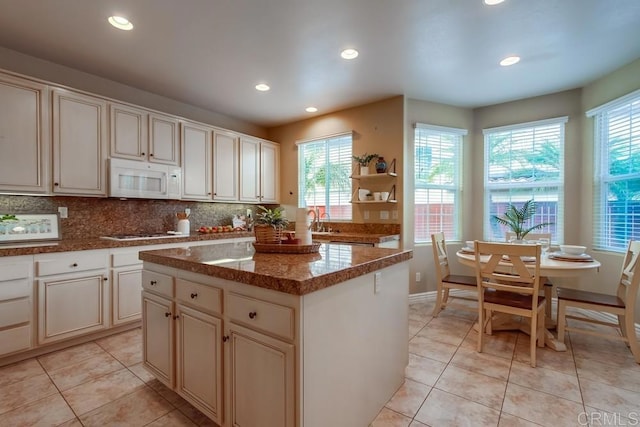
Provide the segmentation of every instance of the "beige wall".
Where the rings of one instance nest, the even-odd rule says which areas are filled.
[[[0,69],[10,71],[61,85],[145,107],[189,119],[262,138],[266,137],[266,129],[246,121],[221,114],[128,86],[90,74],[0,47]]]
[[[399,223],[400,219],[393,219],[393,211],[397,211],[397,218],[402,218],[403,195],[402,191],[403,179],[401,173],[404,167],[403,152],[404,130],[403,124],[404,108],[404,97],[398,96],[392,98],[269,129],[267,139],[281,143],[281,204],[285,207],[289,218],[295,218],[294,210],[297,206],[298,194],[298,153],[296,141],[302,141],[345,132],[353,131],[353,155],[361,155],[365,153],[376,153],[384,157],[389,164],[395,157],[399,175],[396,184],[396,193],[399,204],[363,205],[353,204],[353,223]],[[379,219],[381,210],[389,211],[389,220]],[[364,220],[364,210],[369,211],[370,220]]]

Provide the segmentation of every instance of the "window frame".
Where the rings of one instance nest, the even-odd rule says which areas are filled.
[[[536,217],[545,216],[539,212],[541,203],[548,201],[554,202],[551,198],[555,197],[556,210],[553,225],[555,231],[552,235],[552,242],[562,243],[564,236],[564,204],[565,182],[565,160],[566,124],[569,118],[567,115],[553,118],[483,129],[484,141],[483,184],[483,236],[484,240],[504,241],[492,232],[492,216],[497,214],[491,211],[492,196],[501,191],[506,191],[505,204],[512,203],[519,205],[525,201],[531,199],[538,203]],[[559,132],[558,163],[559,169],[557,179],[537,181],[515,182],[511,179],[501,183],[494,183],[490,181],[490,166],[491,138],[502,133],[510,133],[509,137],[512,142],[515,132],[531,132],[535,135],[536,130],[556,125],[560,126]],[[526,196],[519,195],[512,190],[527,190],[531,189],[531,194]],[[526,142],[535,145],[543,140],[538,140],[535,136]],[[536,193],[541,189],[546,189],[546,195],[536,198]],[[540,222],[534,219],[532,225],[536,223],[549,222],[545,217]],[[553,232],[545,228],[534,232]],[[511,143],[509,153],[513,152]]]
[[[628,125],[629,152],[632,158],[634,145],[640,152],[640,89],[627,94],[586,112],[587,118],[593,118],[594,140],[593,218],[593,230],[592,245],[593,249],[619,253],[625,253],[629,239],[640,239],[640,230],[633,230],[633,224],[626,221],[622,224],[625,228],[624,236],[615,244],[617,238],[610,236],[619,226],[614,221],[614,214],[608,211],[607,207],[611,207],[613,200],[608,200],[609,190],[609,185],[619,183],[631,183],[635,181],[640,181],[640,171],[623,174],[611,174],[609,169],[611,157],[610,152],[612,141],[616,141],[617,136],[612,137],[610,125],[612,121],[618,126],[622,125]],[[623,110],[629,110],[629,119],[620,121],[619,117],[627,115]],[[634,218],[627,212],[617,217]],[[623,202],[626,206],[630,200],[637,200],[626,198]],[[618,116],[617,120],[612,120],[612,116]],[[626,231],[631,225],[631,231]],[[640,206],[636,206],[636,212]]]
[[[342,139],[349,138],[348,144],[349,150],[348,154],[340,163],[344,171],[338,173],[345,176],[340,177],[348,183],[348,190],[341,192],[338,196],[340,201],[344,192],[347,203],[331,204],[332,192],[326,188],[324,190],[324,196],[323,205],[318,204],[316,199],[316,206],[324,206],[324,212],[319,212],[323,215],[328,212],[327,218],[333,221],[351,221],[353,218],[353,209],[351,203],[353,195],[353,182],[351,178],[353,162],[352,158],[353,150],[353,132],[349,131],[305,140],[296,141],[296,145],[298,149],[298,192],[297,203],[298,207],[308,208],[307,204],[305,186],[306,175],[304,169],[304,148],[309,147],[313,144],[324,144],[324,165],[331,165],[329,152],[332,144],[341,144],[347,146]],[[341,207],[344,212],[349,215],[331,215],[331,208]]]
[[[414,215],[413,237],[414,243],[419,244],[431,243],[430,235],[435,232],[444,231],[447,240],[461,240],[462,234],[461,224],[462,194],[462,184],[463,176],[462,172],[464,139],[469,134],[467,129],[448,127],[422,123],[414,123],[413,149],[414,155],[413,181],[414,201],[413,205]],[[429,135],[439,138],[454,138],[453,175],[451,183],[429,183],[419,184],[418,179],[420,160],[417,151],[419,138],[425,140],[425,147],[428,146]],[[419,205],[416,200],[416,196],[419,190],[441,192],[441,202],[446,191],[453,195],[453,206],[451,215],[444,214],[442,208],[438,214],[432,215],[427,210],[425,223],[420,229],[425,228],[423,232],[418,232],[417,209]],[[442,226],[446,221],[446,216],[451,216],[452,231],[441,229],[431,230],[429,218],[434,217],[439,218],[438,223]],[[431,206],[429,194],[425,194],[425,206]],[[423,136],[418,135],[422,132],[427,134]],[[438,205],[442,207],[445,203],[439,203]]]

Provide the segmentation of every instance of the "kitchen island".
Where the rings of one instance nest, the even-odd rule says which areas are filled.
[[[161,381],[174,390],[221,426],[367,426],[402,383],[408,359],[408,288],[411,251],[323,243],[319,253],[305,254],[255,253],[251,243],[230,243],[217,245],[140,252],[143,263],[143,329],[145,366]]]

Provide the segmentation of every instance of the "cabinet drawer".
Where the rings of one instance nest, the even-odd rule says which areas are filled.
[[[31,348],[31,340],[32,329],[30,324],[18,327],[0,331],[0,355],[2,355]]]
[[[80,251],[76,252],[68,252],[61,256],[49,257],[40,259],[36,259],[35,263],[37,276],[43,276],[93,270],[106,268],[106,252],[98,253],[84,253]]]
[[[144,262],[139,259],[139,251],[129,252],[117,253],[111,254],[111,267],[118,267],[134,265],[140,265]]]
[[[176,279],[176,298],[188,305],[203,309],[210,312],[221,313],[222,309],[222,290],[215,287],[192,282],[182,279]]]
[[[143,270],[142,275],[142,285],[144,289],[173,299],[174,291],[173,286],[174,282],[174,278],[171,276],[147,270]]]
[[[2,302],[0,304],[0,328],[3,328],[7,326],[28,322],[31,320],[31,300],[27,298]]]
[[[30,270],[33,264],[29,263],[22,264],[12,264],[0,265],[0,277],[2,282],[7,281],[18,279],[26,278],[30,277]]]
[[[5,300],[23,297],[29,297],[32,293],[33,281],[29,278],[15,278],[17,279],[4,280],[0,280],[0,301]]]
[[[229,317],[236,322],[244,324],[254,328],[263,330],[285,338],[291,340],[294,338],[294,309],[292,308],[256,299],[233,293],[227,293],[227,299],[226,310]]]

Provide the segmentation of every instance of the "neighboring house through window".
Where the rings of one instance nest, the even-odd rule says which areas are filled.
[[[491,241],[504,241],[506,229],[490,219],[495,215],[502,216],[510,203],[519,207],[526,201],[532,199],[536,202],[536,213],[530,222],[529,226],[541,223],[552,223],[552,225],[535,231],[535,233],[552,233],[552,241],[561,243],[563,239],[564,183],[564,143],[565,127],[568,117],[550,119],[494,128],[484,129],[485,158],[484,169],[484,239]]]
[[[640,240],[640,90],[639,90],[587,112],[587,117],[594,117],[595,161],[594,200],[594,234],[593,248],[597,249],[622,252],[626,249],[629,240]]]
[[[313,209],[318,207],[321,217],[333,220],[352,220],[352,214],[351,200],[352,194],[352,182],[350,177],[352,172],[352,132],[341,134],[333,135],[297,143],[299,152],[298,167],[299,182],[298,187],[298,206]]]
[[[414,239],[416,243],[431,242],[431,233],[443,231],[447,240],[460,240],[461,177],[462,143],[466,130],[417,123],[415,126],[414,143],[415,165],[414,170]]]

